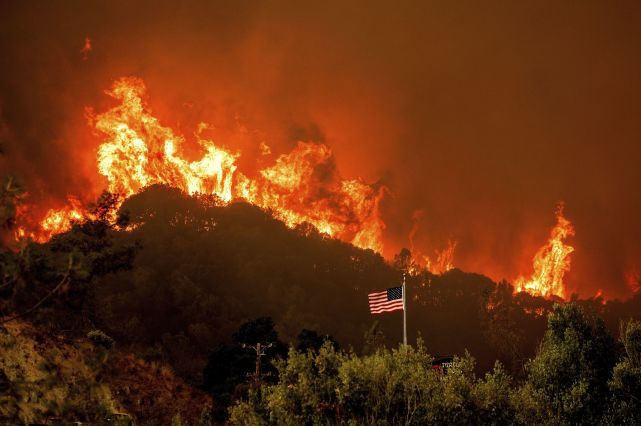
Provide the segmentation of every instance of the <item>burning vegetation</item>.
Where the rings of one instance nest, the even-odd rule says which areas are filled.
[[[118,103],[106,112],[95,114],[90,108],[88,115],[91,126],[102,136],[102,142],[97,151],[97,171],[107,179],[109,192],[119,195],[121,200],[151,185],[162,184],[177,188],[191,195],[201,194],[216,196],[223,204],[242,199],[269,211],[292,228],[307,222],[323,233],[353,244],[358,247],[382,253],[384,223],[380,215],[380,203],[387,191],[383,185],[370,185],[358,179],[344,180],[337,171],[332,151],[325,144],[300,141],[291,152],[278,156],[272,164],[258,170],[252,178],[238,170],[237,161],[241,154],[199,136],[197,142],[202,153],[200,160],[188,161],[184,152],[185,138],[161,123],[152,113],[146,101],[146,88],[142,79],[125,77],[116,81],[106,93]],[[570,255],[575,249],[563,241],[574,234],[573,226],[563,215],[563,204],[557,207],[557,222],[547,243],[539,249],[533,260],[533,274],[527,279],[521,275],[515,282],[515,290],[546,297],[567,298],[563,277],[570,268]],[[17,239],[29,238],[38,242],[47,242],[53,235],[68,231],[73,223],[92,216],[89,210],[77,197],[69,194],[67,205],[61,208],[48,210],[36,226],[19,226],[14,233]],[[442,274],[454,268],[454,257],[457,241],[451,239],[443,250],[434,250],[433,257],[423,253],[413,244],[423,212],[418,210],[413,216],[413,226],[408,237],[412,250],[412,264],[417,268],[425,268],[434,273]],[[271,155],[270,147],[263,143],[261,151]],[[18,212],[18,218],[28,216],[28,208]],[[199,130],[207,127],[202,123]]]
[[[546,297],[555,296],[565,299],[567,295],[566,289],[563,280],[564,275],[570,270],[571,264],[570,254],[574,251],[575,248],[565,243],[566,239],[573,236],[575,232],[573,227],[569,220],[564,217],[563,212],[564,207],[562,203],[557,206],[556,217],[557,221],[551,232],[547,243],[539,249],[533,259],[533,267],[534,271],[529,280],[522,276],[515,281],[515,291],[525,291],[532,294]]]
[[[236,200],[245,200],[272,212],[290,227],[309,222],[321,232],[351,243],[361,248],[383,252],[382,232],[385,226],[379,215],[379,204],[385,193],[385,187],[369,185],[357,179],[345,180],[337,172],[332,152],[326,145],[301,141],[290,153],[279,156],[272,165],[259,171],[253,179],[238,170],[236,163],[240,153],[218,146],[212,140],[202,139],[197,140],[204,155],[197,161],[186,161],[182,148],[185,140],[170,128],[164,126],[152,114],[145,100],[145,86],[142,80],[135,78],[121,78],[106,93],[119,103],[111,109],[98,115],[89,114],[91,123],[105,138],[97,153],[98,172],[107,178],[109,192],[127,197],[150,185],[163,184],[181,189],[191,195],[197,194],[216,195],[224,204]],[[81,220],[87,214],[77,198],[69,197],[69,205],[62,208],[49,210],[36,229],[19,228],[16,235],[20,237],[28,236],[39,242],[47,241],[52,235],[68,230],[74,220]]]
[[[152,113],[146,101],[146,88],[143,80],[126,76],[116,81],[106,93],[118,103],[110,109],[98,115],[88,108],[89,123],[103,138],[97,152],[97,171],[108,180],[108,191],[119,196],[121,201],[151,185],[162,184],[177,188],[192,196],[197,194],[215,196],[224,204],[237,200],[244,200],[271,212],[291,228],[304,223],[311,224],[322,233],[353,244],[358,247],[382,253],[384,248],[383,235],[385,225],[380,215],[380,203],[387,191],[383,185],[370,185],[358,179],[343,179],[337,171],[332,151],[325,144],[300,141],[291,152],[278,156],[272,164],[258,170],[252,178],[238,170],[237,161],[241,154],[198,135],[197,143],[202,154],[200,159],[189,161],[184,153],[185,138],[161,123]],[[564,241],[574,235],[574,228],[564,216],[562,202],[556,212],[557,222],[546,244],[539,249],[533,259],[533,274],[528,278],[521,276],[515,280],[515,291],[539,296],[567,298],[563,277],[570,269],[570,255],[575,249]],[[54,235],[69,230],[73,222],[92,217],[89,209],[75,196],[69,194],[66,206],[48,210],[36,226],[19,226],[15,232],[16,239],[29,238],[38,242],[46,242]],[[411,247],[413,267],[441,274],[454,268],[454,257],[457,241],[451,239],[443,250],[435,250],[432,256],[424,254],[413,244],[424,212],[418,210],[413,215],[413,226],[408,237]],[[17,217],[28,217],[28,209],[23,207]],[[270,147],[263,143],[261,152],[271,155]],[[207,128],[203,122],[198,130]]]

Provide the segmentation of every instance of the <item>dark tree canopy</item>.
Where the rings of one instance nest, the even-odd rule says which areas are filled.
[[[274,328],[275,326],[271,317],[261,317],[254,320],[242,324],[238,330],[232,336],[233,341],[238,344],[247,344],[252,345],[258,343],[264,345],[276,343],[278,340],[278,335]]]
[[[289,392],[296,389],[324,402],[320,413],[298,412],[302,415],[337,420],[340,397],[349,402],[339,416],[350,412],[359,421],[380,414],[393,423],[405,415],[399,398],[368,400],[378,388],[382,377],[399,381],[399,395],[412,399],[434,394],[434,406],[415,405],[417,418],[437,423],[478,421],[493,424],[540,422],[573,423],[603,419],[612,424],[634,424],[638,417],[640,380],[638,322],[627,322],[618,351],[609,333],[616,333],[619,320],[638,316],[641,311],[641,294],[626,301],[583,300],[556,307],[552,301],[522,293],[515,294],[510,284],[456,269],[437,275],[408,264],[412,254],[404,249],[391,264],[370,250],[363,250],[323,235],[306,223],[292,230],[264,210],[242,202],[225,205],[213,196],[190,197],[175,189],[155,185],[124,201],[113,223],[113,208],[118,202],[116,195],[104,194],[93,209],[96,219],[81,222],[44,244],[29,243],[20,251],[0,250],[3,283],[0,289],[0,308],[3,314],[37,308],[29,319],[56,329],[79,331],[102,330],[120,350],[130,351],[149,361],[167,363],[178,376],[216,396],[215,420],[227,419],[226,407],[252,395],[255,380],[257,343],[261,343],[261,380],[275,397],[299,398]],[[406,273],[409,341],[415,347],[413,369],[402,368],[405,354],[388,350],[401,340],[402,315],[398,312],[374,317],[368,312],[367,293],[398,285]],[[433,356],[454,355],[465,368],[443,384],[422,367]],[[287,420],[283,399],[269,400],[269,390],[260,404],[267,403]],[[297,388],[291,380],[303,376],[318,384],[321,394],[310,388]],[[350,393],[333,396],[336,388]]]
[[[335,349],[339,349],[339,344],[329,335],[321,335],[316,331],[307,329],[303,329],[298,335],[296,339],[296,349],[301,352],[306,352],[310,350],[318,352],[323,345],[328,341]]]
[[[128,218],[131,231],[119,232],[114,238],[118,245],[140,245],[132,269],[100,278],[90,294],[97,301],[96,314],[108,334],[123,342],[163,346],[163,341],[181,345],[180,350],[172,350],[171,360],[178,371],[188,372],[196,380],[205,363],[208,351],[217,345],[229,343],[232,335],[246,319],[267,316],[272,317],[282,341],[293,342],[302,328],[329,334],[344,347],[352,346],[359,352],[365,343],[365,334],[377,320],[382,344],[394,345],[402,339],[402,314],[394,313],[374,317],[369,312],[366,294],[400,284],[403,272],[372,251],[363,250],[321,234],[307,224],[292,230],[260,208],[241,202],[224,205],[214,197],[191,197],[174,188],[154,186],[124,201],[119,214]],[[553,302],[523,293],[515,294],[509,283],[495,283],[487,277],[454,269],[442,275],[421,271],[408,274],[408,338],[413,343],[420,333],[431,353],[438,355],[464,354],[466,348],[475,354],[479,371],[489,371],[498,357],[512,372],[518,372],[526,359],[533,355],[546,327],[546,313],[551,310]],[[603,313],[611,330],[615,333],[621,315],[635,315],[641,306],[641,297],[623,303],[601,305],[598,301],[584,303]],[[406,249],[396,258],[408,260],[409,254]]]
[[[527,378],[522,390],[525,403],[523,413],[542,422],[550,420],[562,424],[597,423],[603,414],[603,410],[609,394],[607,383],[616,360],[615,345],[602,320],[593,314],[588,314],[576,304],[555,305],[548,317],[548,327],[538,353],[526,366]]]

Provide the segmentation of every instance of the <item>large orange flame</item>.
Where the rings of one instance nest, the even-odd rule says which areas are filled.
[[[260,206],[274,210],[283,221],[291,226],[307,221],[323,232],[351,242],[357,246],[381,252],[383,248],[382,239],[382,232],[384,225],[378,214],[379,203],[384,193],[384,188],[377,190],[357,180],[343,180],[335,173],[332,153],[326,146],[313,143],[299,142],[297,147],[290,153],[281,155],[272,167],[261,170],[258,179],[251,181],[240,173],[237,178],[238,183],[236,195]]]
[[[107,93],[121,104],[95,118],[95,127],[107,137],[98,150],[98,169],[109,181],[109,191],[127,196],[133,195],[141,189],[152,184],[165,184],[177,187],[191,194],[198,193],[215,194],[228,203],[232,198],[232,178],[236,170],[235,161],[237,156],[215,146],[212,141],[204,140],[199,141],[205,153],[199,161],[188,162],[181,157],[180,150],[183,139],[175,135],[171,129],[164,127],[151,115],[143,101],[145,86],[141,80],[133,78],[124,78],[117,81]]]
[[[557,206],[556,214],[557,222],[552,230],[547,243],[538,250],[533,260],[533,266],[534,272],[528,280],[522,276],[515,281],[515,292],[525,291],[534,295],[547,297],[553,295],[565,299],[567,295],[563,280],[564,274],[570,270],[571,262],[570,255],[575,249],[564,242],[569,237],[573,236],[575,232],[571,223],[563,216],[563,202]]]
[[[145,86],[142,80],[130,77],[119,79],[106,93],[118,101],[118,105],[103,113],[90,118],[96,129],[106,137],[99,147],[97,158],[99,173],[107,178],[109,191],[127,197],[150,185],[163,184],[179,188],[190,194],[214,194],[224,202],[243,199],[269,210],[291,227],[306,222],[315,226],[319,231],[352,243],[357,246],[383,252],[382,234],[384,224],[379,215],[379,204],[385,192],[385,187],[376,188],[357,180],[343,180],[336,170],[333,154],[326,145],[300,141],[294,150],[277,158],[272,166],[259,171],[254,180],[237,171],[236,161],[240,154],[215,145],[213,141],[199,138],[198,143],[204,155],[198,161],[186,161],[182,149],[185,140],[171,129],[162,125],[151,113],[145,101]],[[76,198],[70,198],[69,206],[56,210],[50,210],[40,224],[40,231],[27,233],[23,228],[19,230],[18,237],[28,237],[41,242],[48,240],[52,235],[69,230],[72,220],[80,220],[86,213]],[[265,144],[260,150],[267,156],[271,152]]]
[[[423,256],[426,268],[430,271],[436,274],[442,274],[454,268],[454,256],[457,242],[452,240],[448,240],[447,247],[441,250],[435,250],[435,257],[431,258],[427,256]]]
[[[49,209],[42,220],[39,223],[38,229],[31,229],[34,227],[24,226],[18,227],[15,232],[15,239],[19,240],[28,238],[41,243],[48,241],[53,236],[68,231],[74,222],[80,221],[89,216],[89,213],[78,199],[70,195],[67,200],[68,204],[62,208],[56,209]],[[17,213],[18,218],[26,217],[29,213],[28,208],[21,206]]]

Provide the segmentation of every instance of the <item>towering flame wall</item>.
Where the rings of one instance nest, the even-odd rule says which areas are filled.
[[[571,263],[570,254],[574,251],[573,247],[565,243],[566,239],[574,235],[575,231],[570,221],[565,218],[563,212],[564,207],[562,203],[557,206],[556,217],[557,221],[551,232],[550,236],[546,244],[539,249],[533,259],[533,267],[534,271],[531,277],[527,279],[521,276],[515,282],[515,291],[526,291],[535,295],[540,295],[545,297],[553,295],[565,299],[567,296],[563,278],[566,272],[570,271]]]
[[[141,79],[130,77],[119,79],[106,93],[119,103],[106,112],[90,117],[91,122],[105,139],[98,149],[97,160],[99,173],[106,177],[109,191],[127,197],[150,185],[163,184],[179,188],[190,194],[214,194],[224,202],[242,199],[274,212],[276,216],[292,227],[307,221],[326,234],[350,242],[359,247],[383,252],[382,233],[384,225],[379,215],[379,204],[386,190],[382,187],[375,188],[358,180],[343,180],[337,172],[332,152],[323,144],[299,142],[292,152],[279,156],[273,165],[258,171],[257,176],[252,179],[237,170],[236,161],[241,154],[218,147],[212,140],[201,139],[197,141],[203,154],[198,161],[186,161],[181,146],[186,142],[170,128],[163,126],[152,114],[145,101],[145,85]],[[80,220],[89,214],[75,198],[70,197],[68,207],[49,210],[37,231],[18,230],[17,237],[29,236],[36,241],[47,241],[52,235],[69,229],[72,220]]]
[[[238,170],[236,162],[241,154],[216,145],[213,141],[199,137],[197,143],[202,153],[200,160],[186,161],[183,149],[184,138],[162,124],[152,114],[145,100],[145,86],[142,80],[131,77],[118,79],[106,93],[117,101],[116,106],[98,115],[90,115],[90,122],[104,138],[98,149],[97,157],[98,171],[107,179],[109,192],[127,197],[150,185],[163,184],[179,188],[190,194],[213,194],[226,203],[242,199],[269,210],[291,227],[307,222],[322,232],[360,247],[382,252],[384,223],[378,209],[386,190],[383,186],[377,188],[357,180],[343,180],[336,170],[333,154],[326,145],[300,141],[293,150],[276,158],[272,165],[259,170],[253,179]],[[562,203],[556,213],[557,222],[546,244],[539,249],[533,260],[533,273],[529,279],[521,276],[515,281],[515,290],[542,296],[567,297],[563,277],[570,268],[570,255],[574,249],[563,241],[574,234],[573,225],[564,217]],[[40,242],[47,241],[52,235],[68,230],[73,220],[80,220],[91,215],[77,198],[70,196],[65,208],[48,210],[38,230],[17,229],[17,238],[29,237]],[[449,241],[448,246],[431,257],[422,253],[413,245],[422,211],[416,211],[409,239],[415,263],[436,273],[442,273],[454,267],[453,259],[457,241]]]

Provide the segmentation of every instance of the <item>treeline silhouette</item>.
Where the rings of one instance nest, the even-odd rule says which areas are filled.
[[[189,196],[176,189],[155,185],[123,202],[114,224],[110,216],[118,198],[105,193],[93,208],[97,219],[75,224],[69,232],[57,236],[45,244],[29,243],[18,251],[3,247],[0,254],[3,281],[0,287],[0,316],[25,315],[36,324],[72,334],[85,335],[89,330],[101,329],[121,347],[147,360],[167,362],[183,379],[217,393],[225,406],[248,392],[234,392],[235,387],[249,383],[251,352],[241,351],[242,342],[234,337],[243,323],[258,317],[271,317],[281,346],[269,349],[285,357],[287,344],[298,345],[303,329],[310,337],[328,335],[347,352],[373,358],[376,348],[396,347],[402,336],[402,317],[399,312],[373,317],[368,310],[367,293],[401,284],[403,272],[409,272],[411,253],[403,249],[391,263],[370,250],[363,250],[319,233],[314,227],[305,223],[291,230],[269,212],[239,201],[225,206],[216,196]],[[478,375],[492,370],[497,359],[516,382],[529,377],[526,367],[544,336],[554,301],[515,292],[508,282],[496,283],[484,276],[455,269],[439,276],[413,267],[407,277],[409,342],[422,341],[426,356],[454,355],[465,358],[466,350],[475,356],[474,370]],[[599,314],[610,334],[617,337],[619,322],[641,314],[641,294],[624,301],[574,300],[585,312]],[[232,378],[222,375],[227,384],[212,379],[217,369],[223,370],[244,356]],[[282,365],[272,372],[274,380],[282,375]],[[12,223],[10,218],[1,217],[3,223]]]
[[[592,424],[611,425],[637,425],[641,420],[641,322],[633,321],[622,324],[620,343],[616,345],[601,319],[574,304],[556,305],[548,315],[546,332],[536,355],[525,364],[523,379],[516,381],[497,360],[492,370],[479,377],[475,372],[475,359],[468,353],[456,357],[446,372],[432,368],[432,358],[421,339],[414,345],[392,349],[380,347],[372,354],[359,355],[353,351],[338,350],[329,342],[319,347],[302,350],[291,347],[286,357],[277,358],[273,363],[279,379],[252,388],[229,409],[229,423],[240,425],[338,424],[473,425],[541,424],[548,425]]]
[[[223,205],[213,197],[190,197],[176,189],[156,185],[128,199],[121,207],[121,213],[128,216],[130,231],[117,232],[115,237],[121,247],[129,247],[137,244],[139,248],[131,269],[101,277],[91,289],[96,320],[120,341],[158,348],[180,372],[190,376],[197,382],[209,349],[226,342],[243,321],[261,316],[272,317],[284,342],[292,341],[303,328],[331,334],[343,347],[363,348],[365,333],[373,327],[383,335],[384,343],[392,347],[401,340],[402,318],[400,313],[372,316],[368,310],[367,293],[400,284],[408,253],[400,253],[395,262],[390,263],[374,252],[360,249],[318,233],[312,226],[304,224],[292,230],[267,212],[246,203]],[[495,283],[487,277],[454,269],[440,276],[423,271],[408,276],[408,331],[411,342],[420,335],[434,355],[461,355],[467,349],[476,356],[480,372],[490,369],[497,358],[515,372],[532,355],[543,335],[552,301],[522,293],[515,295],[509,283]],[[641,312],[641,296],[625,301],[602,304],[600,298],[581,301],[586,308],[602,314],[613,333],[617,330],[619,320]]]

